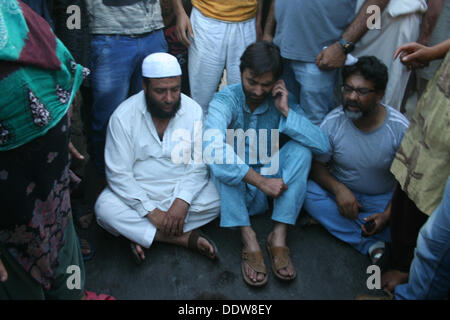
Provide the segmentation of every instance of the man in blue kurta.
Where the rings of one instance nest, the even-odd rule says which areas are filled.
[[[213,179],[221,198],[221,226],[240,228],[243,244],[241,270],[245,282],[252,286],[262,286],[267,283],[268,277],[262,252],[255,233],[251,226],[249,216],[266,212],[269,208],[267,196],[273,198],[273,209],[271,218],[275,221],[274,228],[267,238],[266,245],[274,273],[281,280],[293,280],[297,275],[290,259],[286,239],[288,225],[294,225],[305,198],[307,179],[311,164],[312,154],[322,154],[328,152],[330,147],[328,139],[319,127],[312,124],[304,115],[298,105],[292,103],[284,83],[280,78],[282,74],[282,64],[279,48],[273,44],[265,41],[259,41],[249,46],[241,58],[240,72],[242,82],[225,88],[215,95],[209,106],[209,112],[205,122],[203,141],[204,159],[210,167]],[[278,133],[285,134],[289,139],[279,151]],[[234,144],[235,137],[239,143]]]

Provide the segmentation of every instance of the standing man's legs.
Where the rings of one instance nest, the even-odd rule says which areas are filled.
[[[420,231],[415,252],[415,256],[411,265],[408,283],[399,285],[395,289],[395,295],[396,299],[445,299],[450,294],[450,178],[449,178],[444,192],[444,196],[442,202],[432,214]]]
[[[226,63],[227,81],[227,85],[235,84],[241,82],[240,59],[243,53],[248,46],[256,41],[256,37],[255,18],[249,20],[241,22],[229,24],[229,27],[227,37],[227,54]]]
[[[317,125],[319,125],[330,110],[335,107],[334,90],[338,76],[338,70],[334,70],[324,71],[318,68],[315,63],[302,62],[293,60],[283,59],[285,68],[283,76],[288,90],[296,96],[301,107],[310,121]]]
[[[208,109],[209,103],[212,99],[214,94],[217,90],[225,67],[227,68],[227,79],[228,85],[240,82],[240,69],[239,71],[240,57],[248,45],[256,41],[255,19],[235,23],[222,21],[206,17],[203,15],[194,7],[191,14],[191,22],[194,34],[189,50],[188,68],[189,72],[189,80],[192,98],[199,103],[206,115]]]
[[[420,211],[416,206],[413,201],[409,199],[406,193],[398,186],[393,196],[392,200],[390,224],[391,230],[391,249],[388,258],[392,269],[382,274],[381,281],[382,287],[392,292],[398,284],[407,283],[409,270],[414,256],[414,249],[416,245],[418,233],[427,220],[428,216]]]
[[[205,17],[194,6],[190,17],[195,39],[191,39],[191,44],[188,51],[188,67],[190,88],[192,97],[202,108],[205,115],[207,113],[208,105],[217,89],[225,66],[226,56],[226,44],[225,40],[227,24],[211,18]]]

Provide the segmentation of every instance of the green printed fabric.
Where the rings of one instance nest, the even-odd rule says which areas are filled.
[[[75,62],[71,54],[60,40],[56,38],[47,22],[21,1],[14,0],[0,1],[0,152],[16,148],[44,134],[58,123],[67,112],[78,89],[83,81],[83,76],[88,75],[88,70]]]

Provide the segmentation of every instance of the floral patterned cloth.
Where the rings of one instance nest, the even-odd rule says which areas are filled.
[[[88,74],[88,70],[75,62],[70,53],[60,40],[56,38],[46,21],[20,1],[14,0],[0,1],[0,147],[0,151],[10,150],[20,146],[44,134],[59,122],[66,113],[84,77]]]
[[[46,21],[19,0],[0,1],[0,204],[0,246],[5,250],[39,283],[47,290],[51,289],[57,268],[61,263],[59,253],[65,242],[64,236],[66,227],[71,218],[71,212],[69,186],[69,123],[67,112],[87,70],[73,61],[71,54],[55,36]]]
[[[63,234],[71,216],[69,185],[69,154],[68,149],[69,137],[68,118],[66,115],[59,123],[46,134],[19,148],[1,153],[0,162],[0,199],[2,206],[0,217],[0,242],[25,270],[46,289],[50,289],[54,276],[54,271],[60,262],[58,260],[58,252],[63,246],[65,241]]]

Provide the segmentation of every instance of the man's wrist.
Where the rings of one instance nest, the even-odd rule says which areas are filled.
[[[173,7],[173,11],[176,17],[177,15],[177,17],[181,14],[185,13],[184,6],[183,8],[182,1],[177,0],[173,0],[172,3]]]
[[[337,42],[340,46],[342,49],[344,54],[348,54],[352,52],[353,51],[355,46],[353,42],[345,40],[345,39],[341,37]]]

